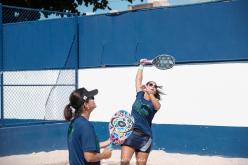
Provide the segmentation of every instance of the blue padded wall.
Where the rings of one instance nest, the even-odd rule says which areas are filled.
[[[178,62],[199,62],[244,60],[248,60],[248,49],[247,45],[248,41],[248,1],[244,0],[238,0],[234,1],[224,1],[173,7],[167,7],[143,10],[124,12],[114,15],[107,14],[103,15],[87,16],[79,18],[80,56],[80,67],[92,67],[104,65],[131,65],[141,58],[152,58],[159,54],[167,53],[175,56]]]
[[[2,72],[3,68],[3,34],[2,25],[3,27],[2,20],[2,6],[0,2],[0,69]]]
[[[63,18],[65,19],[60,19],[44,21],[40,21],[10,24],[4,24],[3,28],[4,34],[4,58],[5,70],[32,70],[45,69],[54,68],[52,69],[61,68],[75,68],[76,64],[77,50],[77,42],[76,23],[74,18]]]
[[[75,68],[79,63],[79,68],[92,67],[96,67],[108,65],[114,66],[119,65],[134,65],[141,58],[152,58],[160,54],[166,53],[175,56],[178,63],[247,60],[248,47],[246,46],[248,42],[248,7],[248,1],[244,0],[235,0],[231,1],[221,1],[190,5],[170,7],[164,7],[151,9],[121,12],[116,14],[108,14],[88,16],[84,16],[76,18],[67,18],[45,21],[40,21],[24,23],[8,24],[3,25],[4,61],[5,70],[29,70],[65,68]],[[79,62],[76,61],[79,56]]]

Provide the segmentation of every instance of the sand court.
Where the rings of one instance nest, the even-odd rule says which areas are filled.
[[[218,156],[203,156],[187,154],[170,153],[160,150],[153,150],[150,154],[147,165],[248,165],[248,158],[234,158]],[[55,150],[57,151],[45,152],[41,152],[29,154],[0,157],[0,165],[25,165],[29,164],[36,165],[68,165],[68,150]],[[101,164],[104,165],[116,165],[120,164],[120,158],[121,150],[114,150],[111,158],[107,160],[103,160]],[[133,155],[130,165],[135,165],[136,163],[135,157]]]

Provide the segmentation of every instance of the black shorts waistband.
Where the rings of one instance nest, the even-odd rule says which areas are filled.
[[[142,131],[140,129],[134,128],[133,131],[134,134],[142,136],[143,136],[147,135]]]

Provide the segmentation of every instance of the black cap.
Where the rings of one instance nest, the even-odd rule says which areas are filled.
[[[87,100],[87,98],[92,97],[98,94],[98,90],[96,89],[89,91],[88,90],[84,88],[80,88],[79,90],[81,99],[83,101]]]

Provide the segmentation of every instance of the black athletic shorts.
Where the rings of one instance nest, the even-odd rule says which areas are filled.
[[[144,152],[149,153],[151,150],[152,142],[152,138],[149,136],[145,134],[141,131],[136,129],[134,129],[131,135],[126,139],[122,145],[123,146],[129,146],[135,149],[136,152]]]

